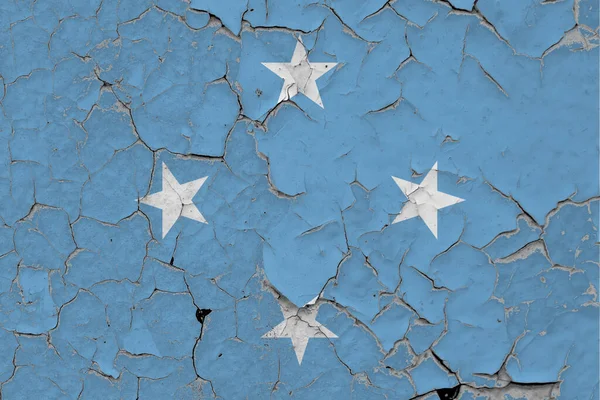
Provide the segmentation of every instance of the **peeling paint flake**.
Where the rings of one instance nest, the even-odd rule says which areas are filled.
[[[227,0],[5,0],[0,7],[0,399],[372,399],[419,400],[599,399],[600,182],[599,147],[599,6],[596,0]]]

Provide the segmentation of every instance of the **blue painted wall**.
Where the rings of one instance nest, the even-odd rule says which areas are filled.
[[[599,327],[598,2],[591,0],[396,0],[285,0],[130,0],[8,0],[0,3],[0,250],[0,386],[2,399],[409,399],[413,398],[510,399],[599,399]],[[336,65],[316,81],[323,108],[302,93],[278,104],[284,80],[261,63],[289,63],[300,38],[311,62]],[[437,239],[428,228],[424,214],[393,224],[411,197],[403,193],[391,177],[421,185],[437,162],[437,190],[465,200],[437,211]],[[195,207],[207,223],[182,215],[168,231],[161,226],[166,211],[140,201],[150,195],[167,192],[167,172],[181,185],[207,176],[183,211]],[[264,336],[289,319],[305,325],[275,335],[298,338],[313,328],[300,364],[297,341]]]

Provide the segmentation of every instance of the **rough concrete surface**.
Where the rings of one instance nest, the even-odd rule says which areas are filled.
[[[3,400],[56,399],[502,399],[599,399],[599,220],[598,115],[599,3],[591,0],[5,0],[0,2],[0,288],[0,393]]]

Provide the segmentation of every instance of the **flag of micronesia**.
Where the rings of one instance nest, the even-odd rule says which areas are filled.
[[[5,0],[0,3],[0,331],[0,387],[2,399],[466,399],[598,399],[598,217],[598,2],[594,0],[370,0]]]

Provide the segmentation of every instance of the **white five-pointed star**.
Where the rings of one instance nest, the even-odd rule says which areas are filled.
[[[317,298],[312,300],[304,306],[299,308],[284,297],[279,298],[281,309],[285,320],[261,337],[266,338],[290,338],[299,364],[301,364],[310,338],[337,338],[337,336],[323,325],[316,321],[318,310]]]
[[[164,238],[180,216],[185,217],[203,223],[208,223],[193,202],[192,199],[207,179],[207,177],[205,177],[182,184],[177,181],[164,162],[162,164],[162,191],[147,196],[138,200],[142,203],[162,209],[162,237]]]
[[[306,50],[302,42],[301,38],[299,38],[296,45],[291,61],[287,63],[264,62],[261,64],[285,80],[277,103],[290,99],[300,92],[324,109],[316,81],[320,77],[337,65],[337,63],[317,63],[309,62]]]
[[[420,184],[415,184],[411,182],[392,176],[397,185],[408,199],[408,201],[403,207],[392,223],[400,222],[418,216],[423,220],[429,229],[437,239],[438,235],[438,210],[465,201],[463,199],[446,194],[438,191],[438,179],[437,161]]]

